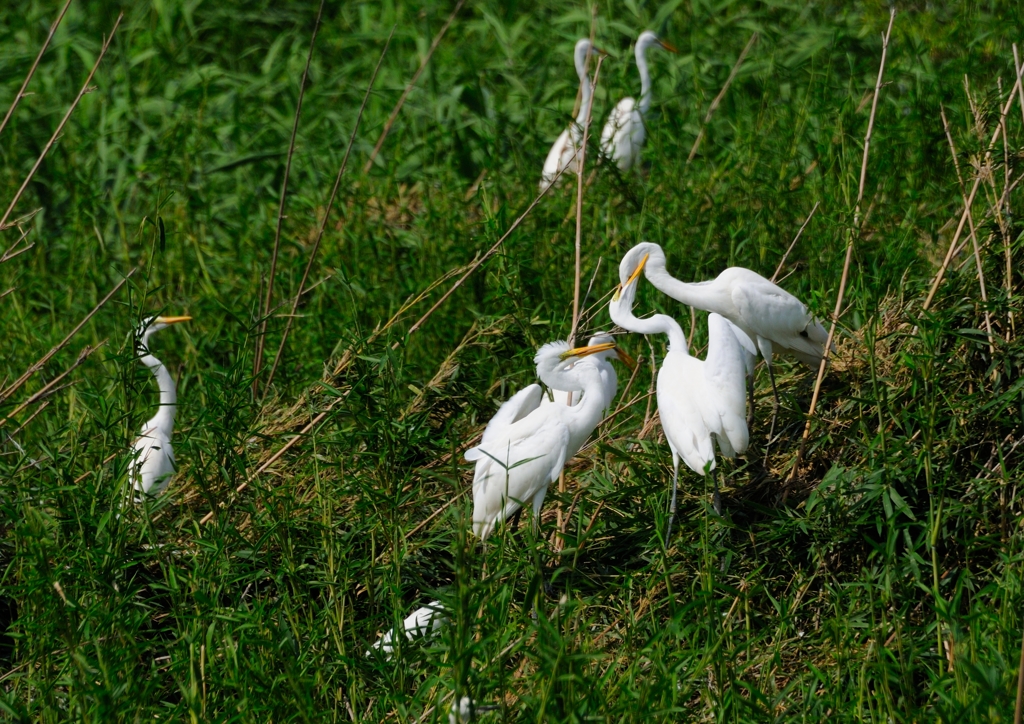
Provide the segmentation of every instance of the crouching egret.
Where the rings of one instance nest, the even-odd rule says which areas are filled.
[[[709,314],[709,341],[706,359],[702,360],[689,356],[686,338],[681,327],[672,317],[660,313],[640,320],[633,313],[637,283],[646,261],[645,256],[637,265],[627,258],[620,264],[620,285],[608,306],[612,320],[624,329],[645,334],[664,333],[669,339],[668,350],[658,374],[656,394],[661,423],[673,457],[673,485],[668,526],[665,541],[668,546],[676,509],[679,462],[680,458],[696,473],[703,476],[716,468],[713,435],[723,455],[733,457],[746,451],[749,437],[745,416],[745,391],[746,361],[741,343],[730,323],[718,314]],[[715,480],[715,508],[719,510],[717,484]]]
[[[635,58],[641,81],[640,100],[638,104],[632,97],[623,98],[612,111],[602,131],[600,147],[603,153],[623,171],[629,170],[638,161],[646,136],[644,119],[651,105],[651,79],[647,61],[647,52],[650,47],[658,46],[672,53],[678,52],[673,46],[659,39],[653,31],[645,31],[638,37],[635,47]]]
[[[628,354],[617,347],[613,347],[605,351],[593,354],[581,360],[576,364],[585,365],[593,365],[599,372],[601,379],[601,392],[604,402],[602,411],[607,411],[611,406],[617,392],[617,374],[610,360],[619,360],[631,370],[636,368],[636,361]],[[551,396],[543,395],[541,405],[551,404],[570,405],[578,404],[583,394],[581,391],[553,390]],[[587,346],[595,346],[601,344],[614,343],[613,335],[600,333],[588,339]]]
[[[574,172],[577,167],[576,153],[583,141],[583,127],[587,123],[593,89],[587,71],[587,64],[591,53],[605,53],[594,46],[589,39],[580,39],[576,44],[574,54],[575,68],[580,81],[581,103],[576,119],[558,137],[550,150],[543,166],[540,191],[545,191],[563,169]]]
[[[155,316],[143,320],[136,332],[139,360],[153,372],[159,388],[159,408],[156,414],[142,426],[140,435],[133,443],[133,456],[129,464],[129,478],[135,492],[135,500],[138,504],[144,497],[160,495],[166,488],[175,470],[175,462],[171,442],[177,399],[175,382],[162,362],[150,352],[150,335],[171,325],[192,320],[190,316]]]
[[[605,405],[600,371],[594,365],[574,364],[586,357],[613,349],[615,344],[607,343],[570,349],[568,343],[560,341],[542,345],[535,357],[537,376],[552,389],[583,392],[580,402],[574,405],[541,405],[542,391],[539,385],[533,384],[518,392],[501,406],[486,427],[480,444],[464,453],[466,460],[476,462],[473,486],[474,507],[473,531],[482,541],[488,537],[498,523],[505,520],[525,504],[532,503],[535,530],[539,524],[539,515],[549,484],[557,479],[563,468],[600,422]]]
[[[403,632],[409,642],[418,637],[426,637],[435,635],[449,622],[444,608],[440,601],[433,601],[428,604],[413,611],[403,622]],[[388,632],[372,645],[372,650],[367,650],[365,656],[370,656],[373,650],[379,650],[383,651],[385,658],[390,659],[392,655],[394,646],[394,639],[401,633],[396,630]]]
[[[655,243],[643,242],[630,249],[623,258],[622,265],[635,268],[645,256],[649,259],[645,269],[646,278],[662,292],[687,305],[723,316],[742,330],[756,345],[767,366],[773,390],[774,406],[771,437],[779,407],[779,400],[772,367],[773,352],[791,355],[814,370],[820,365],[828,335],[821,323],[808,312],[807,308],[799,299],[754,271],[740,267],[727,268],[714,280],[686,284],[667,273],[664,250]]]

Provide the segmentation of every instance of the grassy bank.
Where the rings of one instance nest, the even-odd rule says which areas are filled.
[[[445,721],[454,695],[503,706],[482,721],[1013,721],[1022,631],[1022,439],[1020,221],[1024,98],[1016,96],[1013,46],[1024,15],[1014,2],[899,5],[874,122],[860,228],[853,217],[888,8],[879,3],[523,3],[469,2],[455,14],[372,163],[364,169],[394,107],[455,7],[454,3],[325,3],[299,119],[262,370],[254,370],[290,135],[319,3],[162,0],[136,4],[74,0],[0,140],[0,212],[13,200],[86,78],[120,12],[125,15],[86,93],[0,230],[0,249],[26,250],[0,262],[0,706],[13,721]],[[592,33],[606,51],[593,110],[598,125],[621,96],[639,94],[631,43],[643,28],[655,29],[681,53],[652,52],[653,104],[641,171],[622,174],[589,159],[582,220],[583,335],[610,326],[605,307],[622,253],[643,239],[663,245],[675,276],[699,281],[737,264],[770,276],[816,205],[778,277],[822,318],[831,318],[851,233],[854,252],[837,338],[802,462],[796,462],[815,375],[784,359],[776,372],[783,403],[779,440],[767,445],[772,388],[761,370],[750,453],[723,464],[725,517],[714,516],[703,481],[682,473],[678,533],[663,541],[672,463],[649,395],[664,339],[618,338],[642,362],[615,415],[567,468],[565,493],[550,492],[539,539],[525,525],[482,549],[469,533],[471,469],[461,456],[503,399],[535,378],[531,359],[539,344],[568,336],[572,324],[576,178],[552,190],[450,298],[410,334],[409,330],[470,264],[499,240],[534,200],[546,151],[571,117],[577,86],[570,53],[577,38]],[[178,383],[177,476],[157,503],[121,514],[131,442],[157,402],[154,382],[132,353],[131,331],[143,315],[161,311],[195,318],[153,338]],[[10,107],[60,5],[20,0],[0,6],[0,111]],[[451,623],[436,640],[401,644],[393,662],[363,654],[380,633],[434,598],[451,610]],[[356,141],[294,316],[290,315],[352,133]],[[3,393],[121,283],[120,289],[22,387]],[[642,285],[637,309],[671,313],[689,330],[689,310]],[[958,249],[926,310],[924,302],[955,237]],[[706,344],[706,315],[697,313],[693,349]],[[556,509],[569,515],[558,555]],[[360,104],[387,45],[358,128]],[[964,200],[976,186],[970,219],[961,224]],[[290,319],[279,367],[269,371]]]

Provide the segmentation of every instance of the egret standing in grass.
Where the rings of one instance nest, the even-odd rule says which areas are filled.
[[[773,354],[777,352],[791,355],[814,370],[820,365],[828,335],[822,325],[799,299],[754,271],[739,266],[725,269],[715,280],[693,283],[682,282],[667,273],[665,253],[656,243],[642,242],[628,251],[622,261],[623,266],[635,269],[643,258],[648,259],[645,269],[646,278],[662,292],[683,303],[699,309],[720,314],[738,327],[755,343],[768,368],[774,396],[774,409],[769,440],[773,434],[779,407],[779,400],[772,367]]]
[[[668,351],[658,374],[656,391],[660,421],[673,456],[673,488],[665,543],[669,543],[677,502],[678,472],[680,457],[696,474],[706,475],[716,468],[713,435],[723,455],[733,457],[746,451],[749,437],[745,416],[745,390],[746,362],[742,345],[729,322],[717,314],[709,314],[709,341],[706,359],[701,361],[689,355],[686,338],[680,325],[670,315],[658,314],[642,319],[635,317],[632,310],[639,278],[647,257],[634,264],[628,256],[620,265],[620,286],[608,306],[612,320],[624,329],[644,334],[667,334],[669,341]],[[715,480],[714,506],[720,512],[719,489]]]
[[[538,377],[548,386],[560,390],[584,392],[580,402],[574,405],[541,405],[542,389],[535,383],[520,391],[502,405],[486,427],[480,444],[465,453],[465,459],[476,462],[473,486],[474,507],[473,531],[482,541],[487,538],[498,523],[505,520],[524,505],[532,503],[535,529],[539,526],[539,515],[549,484],[557,479],[565,464],[586,440],[602,419],[605,403],[600,372],[596,366],[576,363],[586,357],[613,349],[615,344],[607,343],[570,349],[568,343],[560,341],[542,345],[535,358]]]
[[[651,80],[647,59],[647,52],[649,48],[657,46],[673,53],[678,52],[673,46],[659,39],[653,31],[644,31],[637,40],[635,47],[635,58],[641,81],[640,99],[638,104],[632,97],[623,98],[612,111],[602,131],[601,142],[602,152],[624,172],[634,166],[639,159],[646,136],[644,121],[651,104]]]
[[[587,123],[593,90],[587,70],[588,59],[593,52],[604,54],[602,50],[593,46],[589,39],[580,39],[576,44],[574,54],[575,68],[580,81],[581,104],[575,120],[562,132],[553,145],[544,163],[540,185],[540,190],[545,191],[554,181],[558,174],[564,170],[573,171],[577,168],[576,154],[582,143],[583,137],[583,127]]]
[[[133,443],[133,456],[129,464],[129,478],[134,489],[136,502],[141,502],[144,497],[160,495],[166,488],[175,470],[175,462],[171,442],[177,402],[176,385],[165,365],[150,352],[150,335],[171,325],[191,320],[190,316],[155,316],[143,320],[136,332],[139,360],[153,372],[159,388],[159,408],[156,414],[142,426],[140,435]]]

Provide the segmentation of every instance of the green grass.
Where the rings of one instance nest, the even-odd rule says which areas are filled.
[[[313,58],[295,152],[267,348],[272,359],[374,65],[394,27],[324,239],[275,379],[264,400],[252,395],[253,358],[288,142],[317,3],[158,0],[124,5],[125,19],[87,94],[15,209],[32,249],[0,266],[1,374],[5,387],[57,343],[133,268],[134,276],[28,384],[0,404],[0,419],[74,363],[83,347],[104,343],[50,395],[0,426],[0,707],[11,721],[446,721],[453,694],[505,706],[482,721],[1013,721],[1024,599],[1022,342],[1020,186],[996,200],[1024,169],[1024,120],[1015,103],[973,207],[989,300],[982,306],[971,245],[955,260],[929,311],[921,307],[963,207],[939,109],[944,104],[968,189],[1014,79],[1012,44],[1024,18],[1016,1],[900,5],[872,139],[864,208],[837,344],[803,462],[789,485],[814,375],[781,361],[782,436],[763,460],[772,392],[762,371],[750,454],[724,465],[726,518],[710,515],[708,491],[684,472],[676,535],[663,546],[672,462],[658,426],[645,430],[646,398],[623,410],[567,469],[567,493],[550,492],[539,539],[526,525],[482,548],[469,533],[471,469],[461,454],[502,400],[532,379],[536,346],[570,333],[576,180],[548,195],[485,265],[411,337],[406,331],[451,282],[445,282],[384,326],[411,299],[491,246],[533,200],[547,148],[569,119],[576,89],[570,49],[592,26],[607,51],[594,108],[600,124],[616,99],[639,90],[629,42],[649,26],[680,48],[679,56],[651,52],[655,96],[642,172],[622,175],[597,166],[582,212],[584,290],[594,278],[582,333],[610,326],[602,299],[617,281],[618,258],[640,239],[662,243],[677,277],[696,281],[736,264],[770,275],[815,202],[821,206],[789,258],[783,285],[827,318],[837,295],[887,11],[881,3],[599,2],[596,6],[468,1],[417,84],[369,174],[361,171],[385,121],[454,3],[328,3]],[[77,92],[122,6],[97,0],[75,0],[0,143],[0,198],[5,209]],[[161,501],[121,514],[130,441],[157,401],[153,381],[131,352],[131,330],[144,313],[191,313],[195,321],[158,334],[154,348],[178,380],[177,476]],[[17,0],[0,6],[0,110],[9,107],[60,4]],[[378,635],[435,597],[452,611],[452,624],[435,640],[401,644],[393,662],[363,655]],[[685,164],[706,112],[753,31],[760,37],[710,123],[695,161]],[[621,344],[645,360],[627,397],[646,392],[665,340],[624,336]],[[237,496],[232,491],[323,410],[325,418]],[[660,308],[690,326],[686,310],[643,285],[637,310]],[[561,556],[552,547],[557,506],[572,512]],[[993,356],[983,333],[986,308],[996,332]],[[15,228],[0,232],[0,253],[18,238]],[[707,336],[699,313],[694,348]],[[967,73],[977,116],[963,92]]]

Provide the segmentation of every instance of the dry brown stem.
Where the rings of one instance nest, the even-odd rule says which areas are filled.
[[[0,221],[0,231],[6,228],[6,224],[17,203],[52,146],[61,133],[64,127],[83,96],[90,91],[89,85],[109,47],[123,17],[123,12],[118,17],[109,35],[105,40],[97,58],[78,94],[40,154],[25,180],[19,188]]]
[[[848,241],[841,280],[834,312],[818,372],[799,449],[786,485],[795,478],[804,454],[826,367],[830,350],[832,346],[837,323],[840,316],[851,264],[854,242],[860,231],[861,223],[861,205],[863,201],[871,139],[884,72],[888,47],[896,12],[895,7],[891,7],[888,28],[884,34],[880,64],[872,101],[868,126],[865,136],[857,199],[854,210],[853,224],[848,235]]]
[[[33,76],[41,60],[65,14],[72,0],[66,0],[66,1],[57,17],[51,25],[46,39],[40,49],[22,84],[5,116],[0,124],[0,135],[2,133],[13,114],[21,99],[26,95],[25,91]]]
[[[393,27],[382,51],[367,87],[341,163],[308,260],[297,291],[294,297],[289,315],[286,320],[285,328],[266,383],[266,390],[270,387],[282,356],[296,311],[311,269],[317,255],[341,182],[369,96],[395,31]]]
[[[4,417],[0,422],[0,429],[8,423],[7,422],[31,405],[44,399],[51,394],[61,388],[54,388],[58,383],[79,366],[95,351],[106,344],[106,339],[95,347],[87,345],[79,354],[75,362],[64,371],[28,398]]]
[[[287,155],[278,208],[270,269],[267,282],[267,286],[255,348],[253,368],[253,396],[258,392],[258,378],[262,365],[267,323],[271,309],[278,257],[291,167],[295,148],[297,133],[311,60],[326,0],[321,0],[310,42],[307,58],[301,80]]]
[[[785,264],[789,254],[801,237],[805,229],[813,217],[821,203],[816,201],[811,211],[801,226],[796,235],[784,254],[770,280],[774,283]]]
[[[686,163],[688,165],[693,159],[698,151],[700,145],[705,133],[706,128],[713,115],[732,83],[746,57],[758,38],[756,31],[751,37],[735,63],[725,83],[720,91],[711,104],[703,120],[702,126],[688,156]]]
[[[435,36],[427,52],[414,75],[404,90],[385,124],[381,134],[363,169],[364,174],[369,172],[384,142],[399,114],[407,98],[411,92],[439,44],[466,0],[459,0],[446,22],[441,29]]]
[[[125,276],[117,284],[68,334],[63,340],[48,351],[45,355],[32,365],[13,383],[0,393],[0,403],[7,399],[50,360],[55,354],[66,346],[69,342],[82,328],[128,280],[137,271],[133,269]]]

